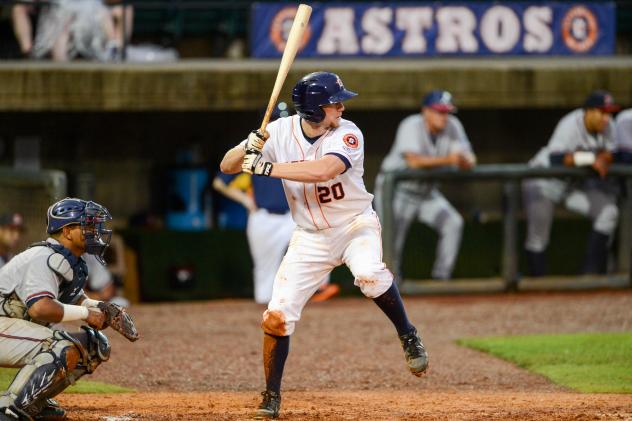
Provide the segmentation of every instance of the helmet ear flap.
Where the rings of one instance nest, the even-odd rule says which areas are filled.
[[[292,100],[298,115],[302,118],[308,121],[319,123],[324,119],[325,114],[320,105],[318,99],[320,96],[315,90],[319,85],[313,86],[316,81],[308,75],[298,82],[293,89],[292,94]]]

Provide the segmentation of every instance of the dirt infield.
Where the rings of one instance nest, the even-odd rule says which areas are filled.
[[[632,331],[632,290],[611,292],[494,295],[490,296],[405,298],[411,320],[421,331],[430,354],[431,368],[425,377],[418,379],[408,373],[394,329],[372,302],[361,298],[338,299],[331,302],[308,305],[293,337],[283,385],[282,419],[332,420],[455,419],[481,420],[496,419],[577,420],[609,419],[632,420],[632,395],[580,394],[555,385],[543,378],[482,353],[459,347],[453,341],[463,337],[513,334]],[[260,359],[261,333],[258,326],[263,307],[246,301],[203,302],[136,306],[132,310],[144,337],[132,345],[110,331],[113,346],[112,359],[90,378],[135,388],[140,393],[116,395],[61,395],[60,399],[74,420],[247,420],[258,402],[258,393],[264,386]]]

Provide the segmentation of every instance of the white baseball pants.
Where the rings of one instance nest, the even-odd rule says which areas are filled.
[[[268,333],[279,336],[291,335],[305,305],[327,275],[336,267],[344,263],[348,266],[355,278],[354,284],[359,287],[365,296],[372,298],[382,295],[392,284],[393,276],[382,261],[381,230],[378,217],[371,207],[364,213],[355,217],[343,226],[317,231],[310,231],[297,227],[292,237],[288,250],[278,271],[274,283],[272,298],[263,317],[263,329]]]

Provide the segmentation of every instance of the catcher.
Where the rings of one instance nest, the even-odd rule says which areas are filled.
[[[109,325],[124,334],[131,341],[139,338],[132,319],[121,309],[114,305],[90,299],[82,292],[88,276],[86,264],[80,256],[85,253],[95,255],[103,265],[103,255],[110,241],[111,231],[105,228],[105,223],[112,218],[107,209],[96,203],[74,198],[67,198],[53,204],[47,211],[47,240],[33,245],[15,257],[0,270],[0,367],[21,367],[7,390],[0,395],[0,420],[64,420],[67,414],[52,398],[87,373],[91,373],[103,362],[108,360],[110,352],[109,340],[101,331]],[[80,332],[71,333],[47,327],[53,323],[75,321],[86,321]]]

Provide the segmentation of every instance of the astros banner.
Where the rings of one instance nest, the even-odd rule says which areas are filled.
[[[615,43],[615,6],[614,2],[586,3],[577,2],[555,3],[537,2],[407,3],[312,3],[312,16],[299,53],[301,57],[392,57],[510,55],[613,55]],[[250,28],[252,57],[280,57],[297,7],[287,3],[254,3]]]

